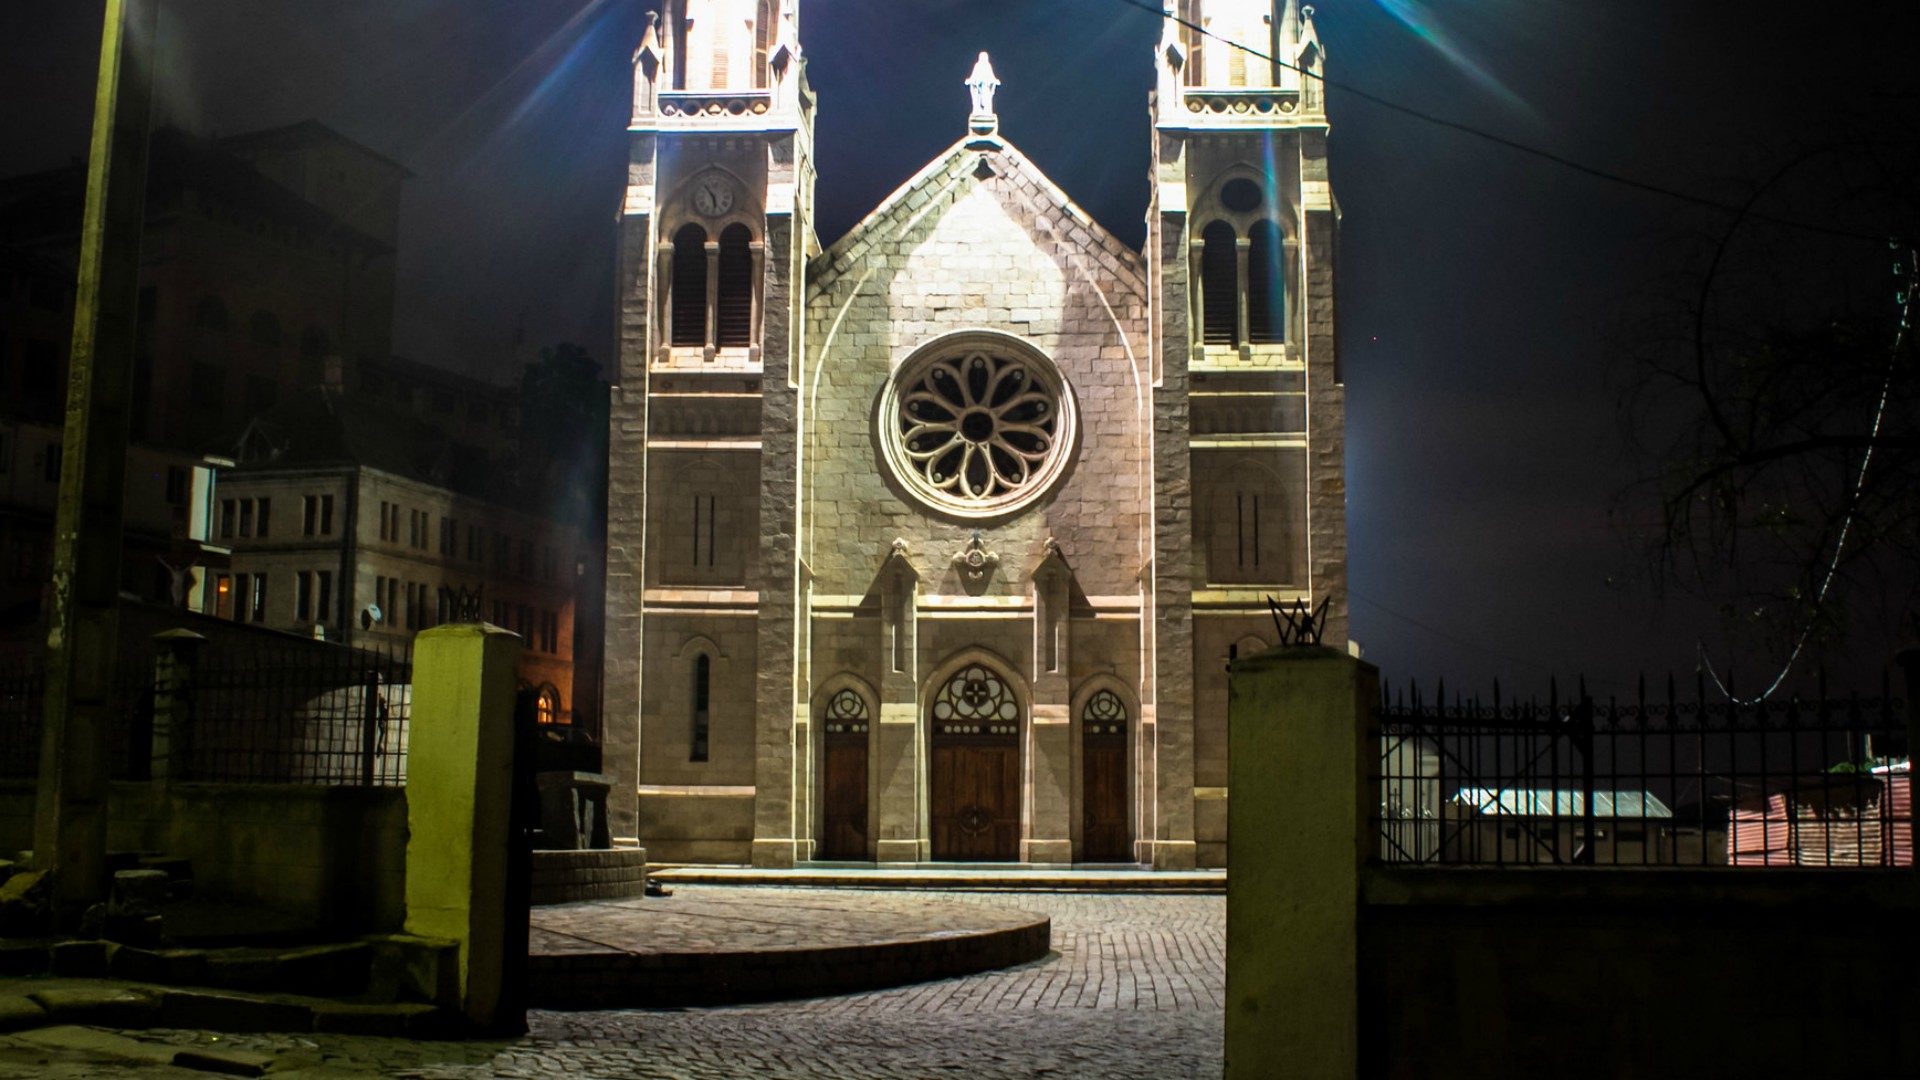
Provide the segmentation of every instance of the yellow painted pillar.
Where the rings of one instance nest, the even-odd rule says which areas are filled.
[[[519,636],[488,624],[453,624],[422,632],[415,640],[407,786],[409,831],[406,878],[406,932],[458,942],[458,983],[462,1007],[468,1020],[485,1029],[522,1024],[523,1015],[506,1016],[515,994],[503,993],[510,981],[523,981],[525,932],[510,933],[507,924],[516,683],[515,672],[522,648]]]
[[[1368,729],[1379,682],[1376,669],[1331,648],[1281,648],[1237,661],[1230,668],[1229,758],[1230,766],[1226,1013],[1226,1080],[1296,1076],[1332,1079],[1358,1075],[1358,927],[1360,870],[1367,857],[1373,804]]]

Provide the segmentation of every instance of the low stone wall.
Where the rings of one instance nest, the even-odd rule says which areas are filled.
[[[340,931],[363,932],[397,930],[403,921],[405,896],[406,800],[404,789],[177,783],[164,789],[145,783],[115,783],[111,789],[109,849],[157,852],[190,860],[198,889],[203,894],[263,905]],[[0,784],[0,850],[24,849],[32,845],[33,784],[23,781]]]
[[[1697,1077],[1920,1075],[1920,1016],[1911,1008],[1915,970],[1907,941],[1920,906],[1920,889],[1910,874],[1767,871],[1443,870],[1363,871],[1359,937],[1360,1075],[1392,1077],[1680,1076]]]
[[[647,851],[642,848],[617,848],[609,850],[534,850],[531,857],[531,904],[548,905],[598,900],[627,899],[643,896],[646,888]]]

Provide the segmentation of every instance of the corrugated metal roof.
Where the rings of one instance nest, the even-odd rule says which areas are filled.
[[[1558,817],[1579,818],[1585,816],[1584,791],[1541,789],[1460,789],[1453,801],[1479,813],[1490,816],[1496,814],[1527,817]],[[1616,791],[1596,790],[1594,794],[1594,818],[1672,819],[1673,811],[1657,797],[1646,791]]]

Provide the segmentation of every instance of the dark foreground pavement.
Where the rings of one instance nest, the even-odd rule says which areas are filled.
[[[932,900],[996,905],[1037,912],[1052,918],[1054,953],[1017,968],[886,990],[768,1005],[667,1011],[535,1012],[529,1037],[509,1043],[420,1043],[366,1037],[262,1035],[218,1039],[198,1032],[129,1032],[126,1036],[145,1045],[217,1046],[226,1052],[259,1055],[274,1077],[372,1075],[429,1078],[529,1077],[662,1078],[810,1077],[879,1078],[963,1077],[970,1080],[1022,1077],[1218,1077],[1221,1068],[1224,908],[1223,897],[1033,893],[947,895],[905,892],[860,894],[896,914]],[[98,1076],[114,1051],[66,1049],[0,1038],[0,1078]],[[145,1066],[123,1057],[111,1075],[210,1075],[160,1063],[156,1053]],[[724,900],[738,890],[682,885],[685,896]],[[759,889],[754,896],[778,899],[787,891]],[[795,904],[819,892],[792,891]]]

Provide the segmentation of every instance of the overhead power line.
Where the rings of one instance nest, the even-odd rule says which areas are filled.
[[[1608,183],[1710,209],[1807,232],[1883,244],[1885,235],[1873,235],[1802,220],[1746,210],[1739,205],[1678,189],[1591,164],[1474,125],[1435,114],[1367,90],[1352,83],[1316,73],[1209,30],[1194,22],[1166,12],[1150,0],[1113,0],[1117,3],[1173,21],[1202,35],[1231,46],[1261,60],[1295,72],[1374,105],[1441,128],[1464,134]]]

